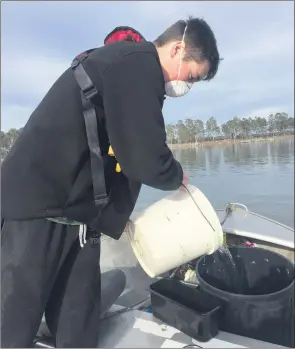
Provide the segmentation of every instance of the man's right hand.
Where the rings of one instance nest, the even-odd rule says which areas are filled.
[[[189,177],[187,173],[183,172],[183,178],[182,185],[186,187],[189,183]]]

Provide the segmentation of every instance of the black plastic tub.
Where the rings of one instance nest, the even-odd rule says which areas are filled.
[[[199,341],[205,342],[216,336],[218,332],[220,302],[208,294],[206,294],[195,288],[193,288],[183,284],[176,280],[168,279],[163,279],[156,282],[150,286],[151,294],[151,302],[153,314],[157,318],[169,325],[174,327],[191,337]]]
[[[234,247],[229,249],[231,253],[236,266],[231,265],[227,256],[218,251],[212,255],[203,257],[198,261],[196,268],[197,277],[202,291],[223,302],[220,317],[219,329],[231,333],[289,347],[294,347],[294,265],[290,260],[275,252],[260,248]]]

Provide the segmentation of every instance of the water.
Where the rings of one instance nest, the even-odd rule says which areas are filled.
[[[248,143],[223,146],[217,146],[192,149],[178,149],[174,151],[176,159],[180,161],[184,169],[190,175],[190,182],[201,190],[208,198],[215,208],[223,208],[229,202],[239,202],[247,205],[250,210],[271,218],[294,228],[294,139],[289,140],[280,140],[273,142]],[[169,193],[144,186],[135,210],[140,211]]]
[[[236,265],[231,253],[229,249],[223,244],[218,250],[218,252],[222,254],[223,255],[224,255],[228,258],[228,262],[230,263],[233,268],[236,268]]]
[[[229,281],[229,288],[230,288],[236,293],[243,293],[243,285],[239,275],[239,271],[237,267],[233,257],[230,251],[224,243],[217,251],[214,255],[213,257],[215,260],[220,266],[221,267],[219,271],[222,272],[222,268],[224,269],[228,277]]]

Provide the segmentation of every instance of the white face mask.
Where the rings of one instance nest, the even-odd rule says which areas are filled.
[[[187,29],[187,25],[186,27],[183,34],[182,43],[180,55],[180,60],[177,80],[170,81],[165,84],[165,88],[166,94],[169,97],[180,97],[184,95],[189,92],[193,84],[189,82],[179,80],[180,72],[181,72],[183,53],[183,47],[185,35]]]
[[[180,97],[184,95],[189,92],[193,84],[185,81],[178,80],[174,80],[166,83],[165,86],[166,95],[170,97]]]

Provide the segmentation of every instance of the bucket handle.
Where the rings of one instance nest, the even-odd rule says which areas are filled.
[[[188,193],[191,198],[196,206],[203,217],[207,222],[210,226],[215,233],[215,230],[211,223],[210,222],[202,211],[197,203],[194,198],[187,186],[186,187],[183,183],[182,185],[183,189],[184,187],[185,189]]]

